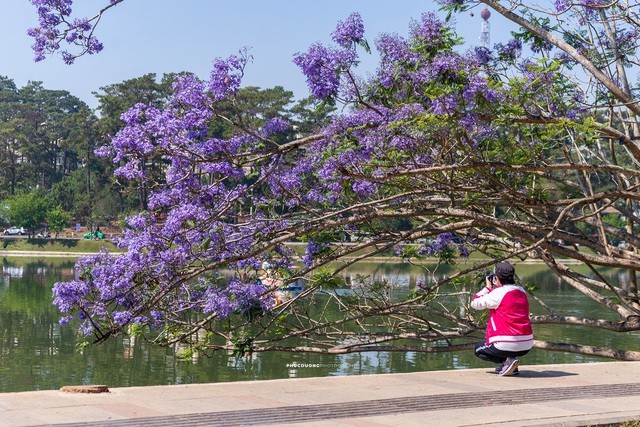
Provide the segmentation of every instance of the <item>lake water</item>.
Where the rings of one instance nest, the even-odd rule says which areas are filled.
[[[175,349],[154,347],[144,341],[121,337],[77,351],[75,337],[71,327],[58,325],[59,312],[51,304],[51,289],[54,282],[73,277],[74,259],[33,258],[3,258],[0,283],[0,392],[58,389],[63,385],[86,384],[105,384],[112,387],[158,385],[340,375],[411,372],[434,370],[488,367],[486,363],[474,357],[470,352],[431,354],[411,352],[372,352],[335,356],[282,353],[259,353],[247,358],[237,359],[225,353],[218,352],[211,357],[196,358],[186,361],[177,358]],[[541,286],[539,294],[565,314],[580,314],[600,310],[597,304],[572,292],[566,284],[559,283],[539,265],[518,266],[518,273]],[[640,351],[640,335],[636,333],[624,335],[586,329],[588,328],[535,327],[536,338],[554,341],[578,342]],[[387,279],[398,288],[413,286],[417,280],[427,280],[422,270],[408,264],[360,264],[344,274],[354,279],[359,274],[374,274]],[[523,364],[577,363],[607,360],[570,354],[534,350],[522,359]],[[620,273],[614,278],[623,284],[627,277]]]

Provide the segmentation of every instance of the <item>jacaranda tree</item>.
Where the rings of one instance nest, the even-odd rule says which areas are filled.
[[[483,319],[465,308],[469,292],[483,272],[499,259],[542,260],[562,280],[608,309],[610,316],[568,315],[532,295],[538,302],[533,323],[584,326],[623,332],[640,330],[640,310],[635,273],[640,267],[637,232],[640,151],[636,143],[638,106],[635,99],[636,47],[640,33],[636,7],[620,1],[558,0],[551,11],[520,1],[439,0],[449,16],[484,4],[518,25],[512,41],[465,51],[452,29],[436,13],[426,13],[411,23],[409,35],[379,34],[373,46],[381,57],[376,74],[365,79],[354,73],[360,55],[370,49],[359,13],[354,13],[335,27],[332,46],[316,44],[293,58],[307,78],[310,93],[327,105],[345,105],[344,112],[314,134],[292,134],[289,122],[275,118],[254,129],[234,102],[249,56],[247,52],[214,61],[208,81],[187,74],[176,77],[170,102],[164,108],[139,104],[121,116],[126,126],[96,154],[113,159],[117,175],[145,187],[147,164],[165,164],[163,180],[149,194],[148,209],[128,218],[120,256],[105,252],[78,260],[76,280],[54,285],[55,303],[65,315],[63,321],[78,318],[83,332],[98,342],[123,332],[142,334],[164,344],[186,342],[201,350],[232,349],[238,352],[276,350],[339,353],[378,350],[448,351],[468,347],[482,335]],[[112,1],[93,19],[71,20],[71,0],[30,0],[39,7],[40,26],[32,31],[37,60],[68,45],[64,61],[100,50],[93,31],[104,11],[122,1]],[[429,270],[429,280],[402,294],[386,283],[363,280],[346,287],[338,273],[354,262],[392,251],[409,262],[427,256],[451,267],[445,276]],[[538,340],[536,347],[626,359],[640,359],[638,351]],[[629,270],[630,282],[622,284],[607,280],[603,267]],[[236,131],[227,139],[212,135],[211,123],[230,123]],[[303,282],[303,291],[293,298],[283,298],[277,287]],[[567,261],[577,261],[589,267],[591,274],[574,272]],[[263,264],[277,279],[260,280]],[[305,242],[304,254],[291,249],[294,241]],[[471,252],[486,256],[461,262]],[[350,244],[339,243],[347,236],[358,237]]]

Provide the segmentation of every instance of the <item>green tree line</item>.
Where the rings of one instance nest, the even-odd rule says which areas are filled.
[[[116,223],[127,213],[147,208],[148,189],[157,183],[152,181],[136,187],[113,176],[118,164],[95,156],[94,150],[105,144],[123,128],[122,114],[138,103],[165,107],[172,92],[172,84],[176,74],[166,74],[158,78],[153,72],[140,77],[102,87],[94,93],[99,103],[95,111],[82,100],[65,90],[46,89],[41,82],[30,82],[19,88],[11,78],[0,75],[0,199],[3,209],[0,220],[5,226],[14,225],[23,227],[30,232],[45,224],[53,231],[59,231],[73,223],[79,222],[90,227]],[[283,118],[292,124],[291,131],[281,137],[279,144],[314,131],[326,123],[334,109],[309,98],[296,101],[293,93],[280,86],[266,89],[253,86],[242,88],[235,102],[224,106],[227,112],[244,111],[250,122],[247,126],[254,128],[273,118]],[[233,123],[218,118],[213,120],[210,136],[229,138],[237,130]],[[154,180],[162,180],[163,159],[150,159],[146,167],[155,171]]]

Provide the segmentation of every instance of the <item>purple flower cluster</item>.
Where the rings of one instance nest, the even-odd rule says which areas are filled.
[[[433,47],[437,47],[442,42],[443,38],[444,23],[438,17],[435,13],[432,12],[422,13],[420,20],[412,22],[410,30],[411,37]]]
[[[324,247],[322,245],[313,240],[309,240],[307,244],[305,249],[305,253],[303,257],[302,262],[305,267],[309,268],[313,266],[314,260]]]
[[[475,47],[473,52],[476,60],[479,64],[488,64],[493,61],[492,52],[488,48],[484,47]]]
[[[486,102],[491,104],[502,101],[504,100],[504,96],[497,90],[490,87],[486,79],[476,73],[469,78],[468,83],[464,88],[462,92],[462,95],[465,100],[468,111],[472,111],[477,105],[478,101]]]
[[[381,85],[386,88],[391,88],[396,82],[400,82],[407,78],[407,73],[401,73],[402,67],[416,64],[419,60],[419,54],[411,49],[408,41],[396,34],[383,34],[377,38],[375,43],[377,51],[379,52],[381,60],[377,73],[377,77]]]
[[[562,13],[568,10],[571,4],[572,3],[568,0],[555,0],[555,8],[557,12]]]
[[[301,68],[307,79],[307,84],[312,95],[320,99],[332,98],[337,96],[340,85],[340,77],[341,73],[345,72],[355,63],[357,56],[354,50],[348,49],[330,49],[318,43],[311,46],[306,53],[299,53],[294,56],[294,63]]]
[[[511,39],[506,45],[499,43],[495,45],[495,49],[500,59],[510,61],[514,61],[521,55],[522,49],[522,42],[517,39]]]
[[[239,89],[244,73],[244,69],[247,63],[251,59],[246,48],[240,51],[240,55],[231,55],[226,61],[216,57],[213,63],[213,69],[210,74],[210,78],[208,86],[208,90],[216,100],[222,100],[236,94]]]
[[[597,8],[604,7],[612,4],[611,3],[611,2],[607,0],[580,0],[580,3],[584,6],[588,8]]]
[[[376,39],[375,44],[376,48],[380,54],[382,62],[390,64],[408,62],[417,60],[420,56],[418,54],[411,51],[407,40],[396,34],[382,34]]]
[[[436,255],[442,253],[446,248],[447,250],[452,242],[452,233],[442,233],[437,236],[434,240],[430,241],[423,246],[420,251],[421,254],[430,255]]]
[[[233,279],[227,284],[226,291],[230,296],[233,303],[233,307],[234,311],[238,311],[244,313],[256,308],[263,312],[267,312],[272,306],[274,301],[272,296],[268,291],[267,287],[258,283],[243,283],[239,280]]]
[[[469,256],[470,252],[466,246],[462,244],[455,244],[454,242],[453,233],[440,233],[436,238],[427,242],[419,250],[417,254],[431,256],[442,256],[448,252],[446,251],[456,250],[459,256],[465,258]]]
[[[167,301],[154,306],[149,299],[161,288],[165,293],[172,289],[180,300],[173,302],[184,309],[200,311],[206,314],[215,313],[219,319],[223,319],[235,312],[242,313],[255,309],[265,312],[269,311],[273,304],[273,297],[265,286],[258,283],[244,283],[232,278],[223,288],[219,288],[214,282],[200,279],[192,283],[185,283],[178,286],[173,282],[172,261],[167,257],[155,268],[150,268],[148,262],[152,256],[140,252],[115,256],[105,252],[98,255],[86,257],[79,260],[76,266],[79,276],[77,280],[57,283],[53,287],[54,303],[63,314],[60,323],[68,323],[74,316],[74,312],[82,323],[81,328],[87,334],[96,331],[91,327],[86,327],[89,323],[105,329],[120,328],[130,323],[145,324],[158,327],[167,317],[162,310],[164,303],[171,302],[171,298],[167,295]]]
[[[359,198],[365,199],[374,194],[378,188],[378,184],[370,181],[364,180],[357,180],[353,183],[352,188]]]
[[[356,43],[366,45],[364,38],[364,26],[361,16],[357,13],[352,13],[345,21],[338,24],[332,36],[338,47],[334,48],[328,48],[319,43],[312,44],[306,53],[298,53],[294,55],[293,62],[300,68],[307,79],[308,88],[313,96],[320,99],[333,99],[338,96],[341,82],[341,75],[348,72],[358,61],[358,56],[355,47]]]
[[[347,49],[352,48],[354,44],[363,40],[364,34],[364,24],[360,14],[356,12],[351,14],[345,21],[340,21],[337,25],[335,30],[332,35],[332,39],[340,46]]]
[[[640,38],[640,29],[636,28],[630,28],[628,29],[618,29],[614,36],[614,40],[612,40],[608,37],[604,33],[600,35],[600,39],[604,41],[603,45],[607,48],[611,49],[616,48],[620,50],[634,52]]]
[[[286,120],[280,117],[276,117],[268,120],[263,126],[263,130],[266,137],[268,137],[274,134],[286,131],[291,127],[291,124]]]
[[[71,18],[73,0],[29,0],[36,8],[38,16],[38,27],[28,29],[27,34],[34,39],[33,49],[36,62],[45,59],[46,55],[59,51],[62,44],[76,47],[75,51],[62,50],[61,55],[65,63],[72,64],[76,58],[85,54],[94,54],[99,52],[103,49],[103,45],[93,34],[95,29],[94,25],[105,10],[118,4],[124,0],[110,0],[109,4],[91,19],[85,18]]]
[[[215,313],[218,317],[223,319],[228,317],[234,310],[233,304],[227,292],[222,289],[220,289],[213,287],[209,287],[206,291],[203,298],[204,302],[203,307],[203,313],[207,314],[211,313]]]

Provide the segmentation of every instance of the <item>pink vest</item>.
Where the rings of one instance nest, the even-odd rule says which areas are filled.
[[[486,344],[502,343],[519,343],[518,347],[526,347],[530,348],[533,344],[533,333],[529,317],[529,305],[525,290],[521,287],[516,285],[505,285],[490,291],[485,288],[476,294],[470,305],[475,309],[490,309],[486,331]]]

